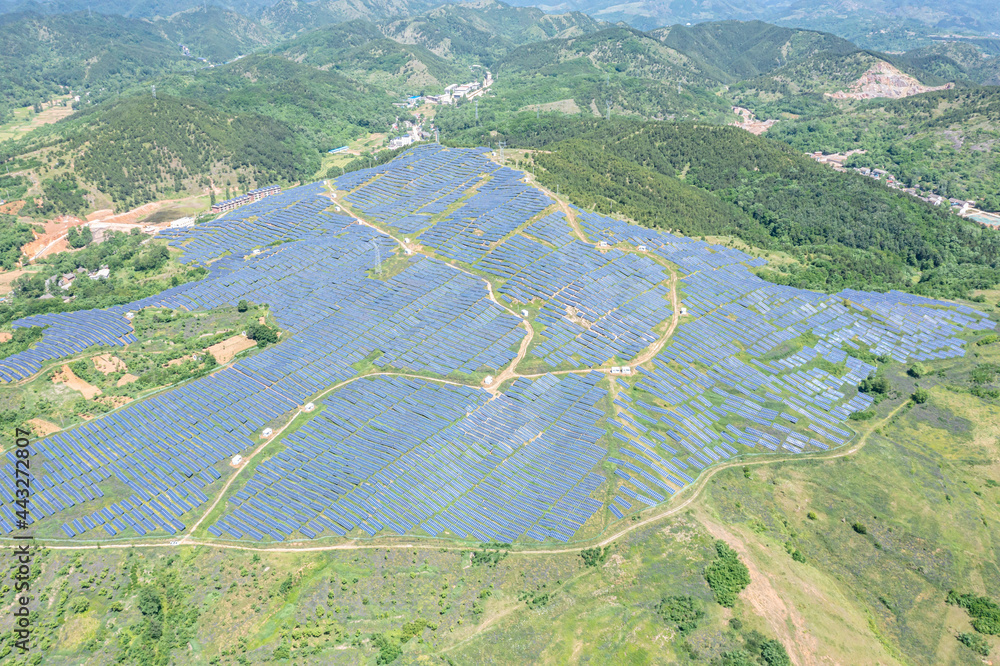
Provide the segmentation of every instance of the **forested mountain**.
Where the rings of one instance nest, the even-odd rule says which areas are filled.
[[[677,25],[656,30],[651,33],[666,45],[697,61],[707,71],[711,71],[719,81],[732,82],[749,79],[774,70],[793,62],[821,53],[845,55],[859,50],[853,43],[827,33],[787,28],[756,21],[722,21],[689,26]]]
[[[422,46],[410,44],[401,44],[385,37],[376,25],[361,19],[316,30],[278,46],[274,52],[282,57],[313,68],[333,70],[397,95],[441,92],[446,84],[466,81],[470,76],[468,67],[437,55]]]
[[[39,92],[82,91],[81,109],[126,94],[146,97],[153,82],[177,104],[159,111],[169,121],[183,109],[205,108],[242,117],[240,127],[275,132],[267,141],[266,175],[292,180],[317,167],[322,152],[366,133],[385,131],[401,112],[390,105],[404,95],[440,93],[445,86],[481,76],[475,65],[489,67],[497,79],[490,91],[473,103],[438,109],[436,123],[446,137],[488,127],[503,127],[522,112],[726,123],[734,122],[733,105],[746,107],[760,119],[780,119],[770,134],[801,150],[854,148],[862,135],[869,150],[865,164],[891,166],[912,182],[945,181],[945,190],[987,201],[991,178],[983,175],[990,151],[972,149],[993,137],[988,123],[951,155],[946,147],[944,126],[905,134],[874,114],[879,105],[858,101],[869,92],[856,92],[861,77],[897,76],[916,85],[914,92],[955,80],[961,86],[987,75],[995,59],[971,51],[969,44],[939,45],[892,56],[864,50],[828,33],[733,21],[666,28],[649,34],[624,25],[608,26],[581,14],[550,15],[533,8],[515,8],[492,0],[443,6],[405,17],[337,22],[354,11],[370,16],[406,11],[414,5],[394,1],[351,4],[284,0],[252,19],[233,11],[203,6],[152,20],[125,19],[85,13],[70,15],[15,14],[1,18],[14,28],[0,35],[8,51],[35,63],[61,63],[3,70],[0,76],[22,77],[5,90],[22,92],[7,105],[30,103]],[[241,128],[225,139],[210,113],[199,132],[222,145],[219,161],[181,160],[180,172],[152,169],[129,185],[100,166],[81,173],[81,186],[107,195],[117,207],[145,201],[169,191],[194,191],[205,187],[202,176],[244,173],[244,182],[255,179],[230,151],[244,140]],[[114,123],[131,122],[137,102],[129,101],[36,132],[0,151],[58,169],[68,163],[88,164],[82,137],[96,131],[94,147],[123,130]],[[917,160],[888,159],[890,146],[897,155],[914,155],[929,131],[940,145]],[[222,67],[208,68],[195,57],[225,61],[253,51],[270,55],[249,55]],[[191,152],[170,136],[162,155]],[[844,118],[870,118],[867,135]],[[318,22],[332,22],[288,39],[282,36]],[[33,178],[10,185],[18,192],[45,175],[37,172]],[[303,26],[287,20],[299,11]],[[270,153],[287,151],[280,160]]]
[[[83,11],[136,18],[166,17],[177,12],[205,6],[204,0],[0,0],[0,13],[8,13],[20,11],[32,11],[48,14],[63,14]],[[275,0],[227,0],[225,6],[245,15],[251,15],[263,8],[273,4]]]
[[[799,2],[795,0],[640,0],[623,4],[617,0],[554,0],[539,6],[561,10],[578,10],[607,21],[623,21],[645,30],[667,25],[726,20],[763,20],[770,23],[829,31],[869,48],[893,48],[915,37],[958,29],[974,30],[984,34],[1000,30],[1000,7],[997,3],[966,0],[944,3],[933,0],[883,0],[877,3],[846,3],[839,0],[821,0],[813,2]],[[517,0],[516,4],[526,5],[538,4],[527,0]]]
[[[258,17],[262,24],[278,33],[289,35],[327,25],[361,19],[371,21],[415,14],[437,4],[423,0],[315,0],[311,2],[304,2],[300,0],[279,0],[277,2],[260,10]]]
[[[278,57],[259,55],[193,75],[179,74],[158,80],[157,99],[148,94],[125,97],[86,109],[63,123],[35,133],[16,143],[0,144],[0,162],[16,155],[32,164],[40,162],[60,174],[69,163],[82,188],[108,197],[117,208],[124,209],[169,195],[205,192],[211,181],[221,188],[242,189],[262,184],[299,181],[317,173],[321,154],[366,132],[385,130],[399,114],[383,92],[366,88],[332,71],[323,71]]]
[[[152,26],[174,45],[184,44],[188,47],[192,56],[204,58],[212,62],[219,63],[229,61],[239,55],[247,54],[274,43],[280,37],[275,31],[240,13],[211,6],[203,8],[198,7],[155,20]]]
[[[378,27],[386,36],[398,42],[422,45],[440,56],[475,56],[487,62],[505,53],[514,47],[553,38],[575,37],[595,32],[603,27],[601,23],[581,13],[547,14],[535,8],[518,8],[493,0],[480,0],[476,2],[443,5],[417,16],[381,22]]]
[[[969,42],[959,41],[947,41],[908,51],[898,58],[898,60],[943,79],[957,81],[972,85],[1000,85],[1000,55],[989,53]]]
[[[13,106],[27,106],[73,90],[77,94],[104,97],[168,71],[179,69],[187,64],[179,48],[168,40],[151,24],[145,21],[82,12],[49,16],[35,13],[0,14],[0,101]]]
[[[988,288],[1000,281],[1000,234],[855,174],[838,172],[816,163],[781,144],[734,128],[676,123],[640,122],[622,118],[615,122],[523,116],[492,137],[473,128],[458,135],[455,142],[478,145],[489,140],[505,140],[509,146],[545,149],[532,155],[542,182],[601,212],[622,214],[648,225],[679,229],[688,235],[733,234],[754,245],[785,250],[798,256],[802,266],[791,269],[768,269],[764,275],[772,280],[801,287],[834,291],[845,287],[892,288],[956,297],[976,288]],[[716,205],[677,208],[667,203],[680,191],[675,180],[711,193]],[[691,202],[699,195],[689,191],[683,195]]]

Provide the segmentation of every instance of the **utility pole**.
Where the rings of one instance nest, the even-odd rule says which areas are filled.
[[[504,162],[504,149],[506,145],[505,141],[502,141],[498,143],[500,155],[500,163],[503,164]]]
[[[478,126],[479,120],[478,103],[479,105],[478,98],[475,101],[475,119]]]
[[[607,112],[607,120],[610,121],[611,115],[611,100],[609,99],[610,100],[606,100]]]
[[[439,130],[436,126],[435,129],[435,140],[437,144],[440,144]]]
[[[152,92],[152,96],[155,101],[156,98],[156,87],[157,86],[153,85],[151,87]]]

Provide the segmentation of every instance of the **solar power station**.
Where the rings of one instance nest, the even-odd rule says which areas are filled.
[[[572,222],[552,199],[522,181],[523,174],[489,161],[486,149],[447,149],[433,144],[416,147],[387,164],[269,196],[199,225],[163,232],[189,263],[208,266],[209,276],[122,307],[25,318],[14,326],[48,326],[36,347],[0,361],[0,379],[11,383],[37,373],[42,364],[98,345],[121,346],[137,341],[126,313],[149,307],[207,309],[249,301],[268,304],[283,333],[280,342],[204,377],[35,442],[34,516],[73,539],[94,541],[182,534],[200,520],[234,474],[240,474],[204,526],[218,540],[290,541],[385,534],[447,536],[483,540],[570,540],[586,525],[601,526],[668,499],[712,464],[749,452],[801,453],[843,446],[853,438],[847,417],[873,402],[856,387],[875,368],[845,351],[864,347],[902,362],[963,356],[962,332],[991,329],[991,322],[974,309],[897,292],[822,294],[766,283],[749,270],[765,262],[742,252],[575,209]],[[237,472],[230,460],[250,457],[266,440],[264,428],[301,412],[270,453],[268,443],[250,468]],[[0,531],[14,532],[13,452],[8,451],[0,508]],[[525,318],[535,331],[523,362],[536,369],[486,389],[483,376],[499,376],[515,361],[528,330]],[[650,356],[674,319],[680,320],[662,349]],[[673,271],[682,312],[671,306]],[[344,204],[372,224],[362,224],[341,209]]]

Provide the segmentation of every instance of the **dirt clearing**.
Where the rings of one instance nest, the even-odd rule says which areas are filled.
[[[117,388],[137,381],[139,377],[130,373],[127,373],[121,377],[116,384]]]
[[[92,385],[75,375],[68,365],[63,365],[61,370],[53,375],[52,382],[56,384],[63,383],[72,389],[80,392],[88,400],[92,400],[93,398],[102,394],[102,392],[99,388]]]
[[[548,103],[527,105],[520,110],[525,111],[558,112],[569,114],[578,114],[582,112],[581,108],[577,104],[575,100],[571,98]]]
[[[43,437],[58,431],[61,430],[61,427],[48,421],[38,418],[34,418],[27,421],[32,427],[32,429],[38,436]]]
[[[237,354],[256,345],[256,341],[247,338],[241,335],[236,335],[207,348],[207,351],[213,355],[219,364],[227,363],[230,360]]]
[[[92,358],[96,369],[103,374],[107,375],[116,372],[125,371],[127,368],[125,363],[117,357],[110,354],[103,354]]]
[[[12,283],[18,278],[25,274],[27,271],[19,270],[14,270],[0,273],[0,294],[5,294],[10,293],[13,289]]]

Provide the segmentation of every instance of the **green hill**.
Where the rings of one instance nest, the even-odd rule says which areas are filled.
[[[376,25],[365,21],[357,20],[316,30],[281,45],[273,51],[278,55],[314,68],[331,69],[354,79],[399,95],[423,92],[440,92],[450,83],[465,82],[470,76],[468,68],[431,52],[423,46],[399,43],[383,36]]]
[[[253,19],[236,12],[208,6],[207,10],[198,8],[173,14],[169,18],[156,20],[153,25],[165,38],[176,44],[184,44],[188,46],[193,56],[205,58],[214,63],[226,62],[240,55],[246,54],[272,44],[280,37],[276,33]]]
[[[370,88],[348,79],[335,70],[321,70],[276,56],[254,55],[194,76],[177,76],[163,80],[161,88],[180,97],[199,100],[230,112],[259,114],[273,118],[294,131],[298,140],[314,150],[322,151],[341,145],[369,131],[384,131],[399,113],[391,105],[391,99],[378,89]]]
[[[312,176],[319,169],[321,153],[372,131],[384,131],[399,114],[383,92],[366,88],[333,71],[323,71],[275,56],[257,55],[195,74],[176,74],[158,80],[158,98],[147,94],[132,96],[90,107],[60,124],[43,128],[18,142],[9,142],[0,147],[0,162],[15,157],[39,178],[50,171],[60,175],[70,163],[83,188],[123,209],[167,196],[205,192],[210,179],[218,186],[237,189],[263,183],[298,181]]]
[[[430,7],[433,3],[420,0],[317,0],[313,2],[303,2],[299,0],[280,0],[274,5],[261,10],[258,17],[261,23],[268,28],[280,34],[291,35],[328,25],[361,19],[371,21],[393,17],[413,15]]]
[[[0,100],[12,106],[26,106],[72,90],[78,94],[99,98],[120,92],[133,84],[187,65],[178,47],[165,38],[149,23],[138,20],[84,13],[47,16],[34,13],[0,15]]]
[[[253,113],[234,113],[217,109],[198,101],[160,95],[157,99],[147,96],[127,98],[91,109],[76,119],[73,127],[66,130],[62,150],[75,155],[75,175],[109,196],[123,209],[153,200],[167,192],[185,191],[193,185],[207,182],[207,177],[215,173],[234,184],[298,180],[314,172],[318,165],[300,146],[291,128],[277,120]]]
[[[943,79],[963,82],[970,85],[1000,85],[1000,55],[988,53],[969,42],[955,41],[934,43],[935,44],[906,52],[898,59],[915,67],[933,74]]]
[[[851,42],[826,33],[782,27],[758,21],[720,21],[687,26],[677,25],[656,30],[651,33],[666,45],[697,61],[707,71],[711,71],[720,80],[729,83],[756,77],[807,57],[822,53],[845,55],[859,50]]]
[[[495,0],[481,0],[480,2],[443,5],[417,16],[381,22],[378,27],[387,36],[402,43],[419,44],[444,57],[475,56],[487,64],[516,46],[558,37],[573,37],[595,32],[603,27],[601,23],[581,13],[551,15],[534,8],[513,7]]]

